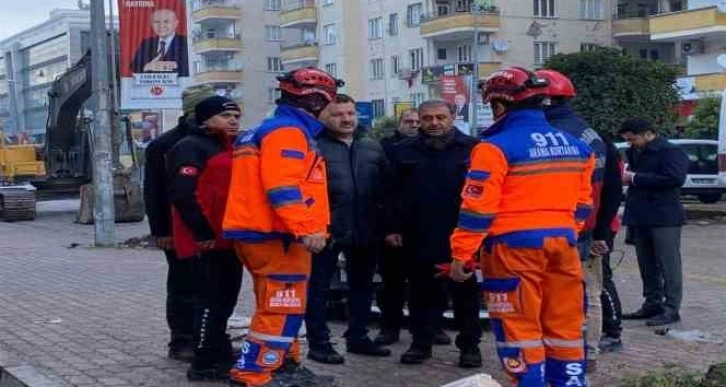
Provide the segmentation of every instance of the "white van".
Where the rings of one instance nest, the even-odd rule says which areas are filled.
[[[690,161],[688,173],[686,181],[681,189],[682,195],[690,195],[695,196],[703,203],[714,203],[718,202],[726,191],[726,175],[724,154],[720,154],[720,141],[713,140],[691,139],[671,139],[670,142],[678,146],[686,152]],[[621,153],[623,161],[627,163],[625,152],[630,146],[625,142],[615,144]]]

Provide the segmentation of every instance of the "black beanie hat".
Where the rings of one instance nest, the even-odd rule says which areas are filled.
[[[236,102],[226,97],[220,96],[213,96],[200,101],[195,108],[195,115],[197,123],[201,125],[210,118],[225,111],[231,110],[240,112],[240,108]]]

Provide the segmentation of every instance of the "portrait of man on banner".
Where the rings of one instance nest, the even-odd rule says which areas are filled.
[[[180,22],[175,10],[166,8],[155,8],[151,15],[151,26],[154,36],[146,38],[140,43],[130,64],[133,73],[173,72],[183,77],[189,76],[187,36],[177,32]]]

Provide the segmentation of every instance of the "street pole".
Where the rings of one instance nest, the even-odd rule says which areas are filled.
[[[470,104],[469,102],[470,111],[469,115],[470,119],[470,134],[474,137],[478,137],[477,118],[478,113],[477,98],[477,90],[479,74],[479,43],[478,38],[479,32],[478,17],[480,9],[476,1],[471,4],[474,23],[473,52],[473,70],[471,78],[470,95]]]
[[[109,93],[109,74],[106,44],[107,43],[104,4],[103,0],[95,0],[90,2],[91,14],[91,42],[94,109],[93,116],[93,181],[94,203],[93,207],[95,239],[95,246],[116,246],[115,223],[115,215],[112,172]]]
[[[108,24],[108,28],[110,40],[111,76],[111,92],[110,94],[111,106],[112,156],[112,165],[114,169],[121,167],[120,160],[120,149],[122,141],[122,135],[119,123],[119,103],[117,77],[116,37],[113,6],[114,0],[108,0],[109,13]]]

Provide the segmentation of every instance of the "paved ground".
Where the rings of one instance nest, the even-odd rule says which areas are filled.
[[[0,362],[4,366],[29,366],[49,380],[76,386],[212,386],[221,384],[189,384],[184,377],[185,365],[165,359],[166,326],[163,313],[165,262],[161,253],[146,249],[96,249],[87,247],[93,241],[93,227],[74,224],[68,211],[75,203],[45,203],[38,220],[34,222],[8,224],[0,223]],[[686,281],[682,323],[678,329],[699,329],[714,334],[716,339],[726,339],[726,297],[726,224],[705,224],[686,226],[684,233],[684,268]],[[726,361],[726,346],[712,343],[693,343],[658,336],[640,323],[628,323],[624,335],[627,347],[623,353],[604,356],[593,379],[594,386],[613,386],[624,377],[643,373],[652,368],[671,363],[702,369],[714,361]],[[338,375],[340,386],[437,386],[473,373],[453,366],[458,355],[453,347],[436,348],[434,359],[425,366],[407,367],[397,364],[397,358],[410,342],[407,336],[403,343],[393,347],[395,357],[375,360],[349,355],[345,366],[312,367],[319,371]],[[618,249],[623,260],[616,273],[626,310],[632,310],[640,304],[640,286],[632,248],[620,245]],[[489,333],[485,335],[481,350],[486,356],[483,370],[502,380]],[[119,240],[147,233],[144,223],[118,226]],[[237,314],[249,315],[251,303],[248,289],[242,293]],[[333,329],[338,337],[344,328],[336,323]]]

